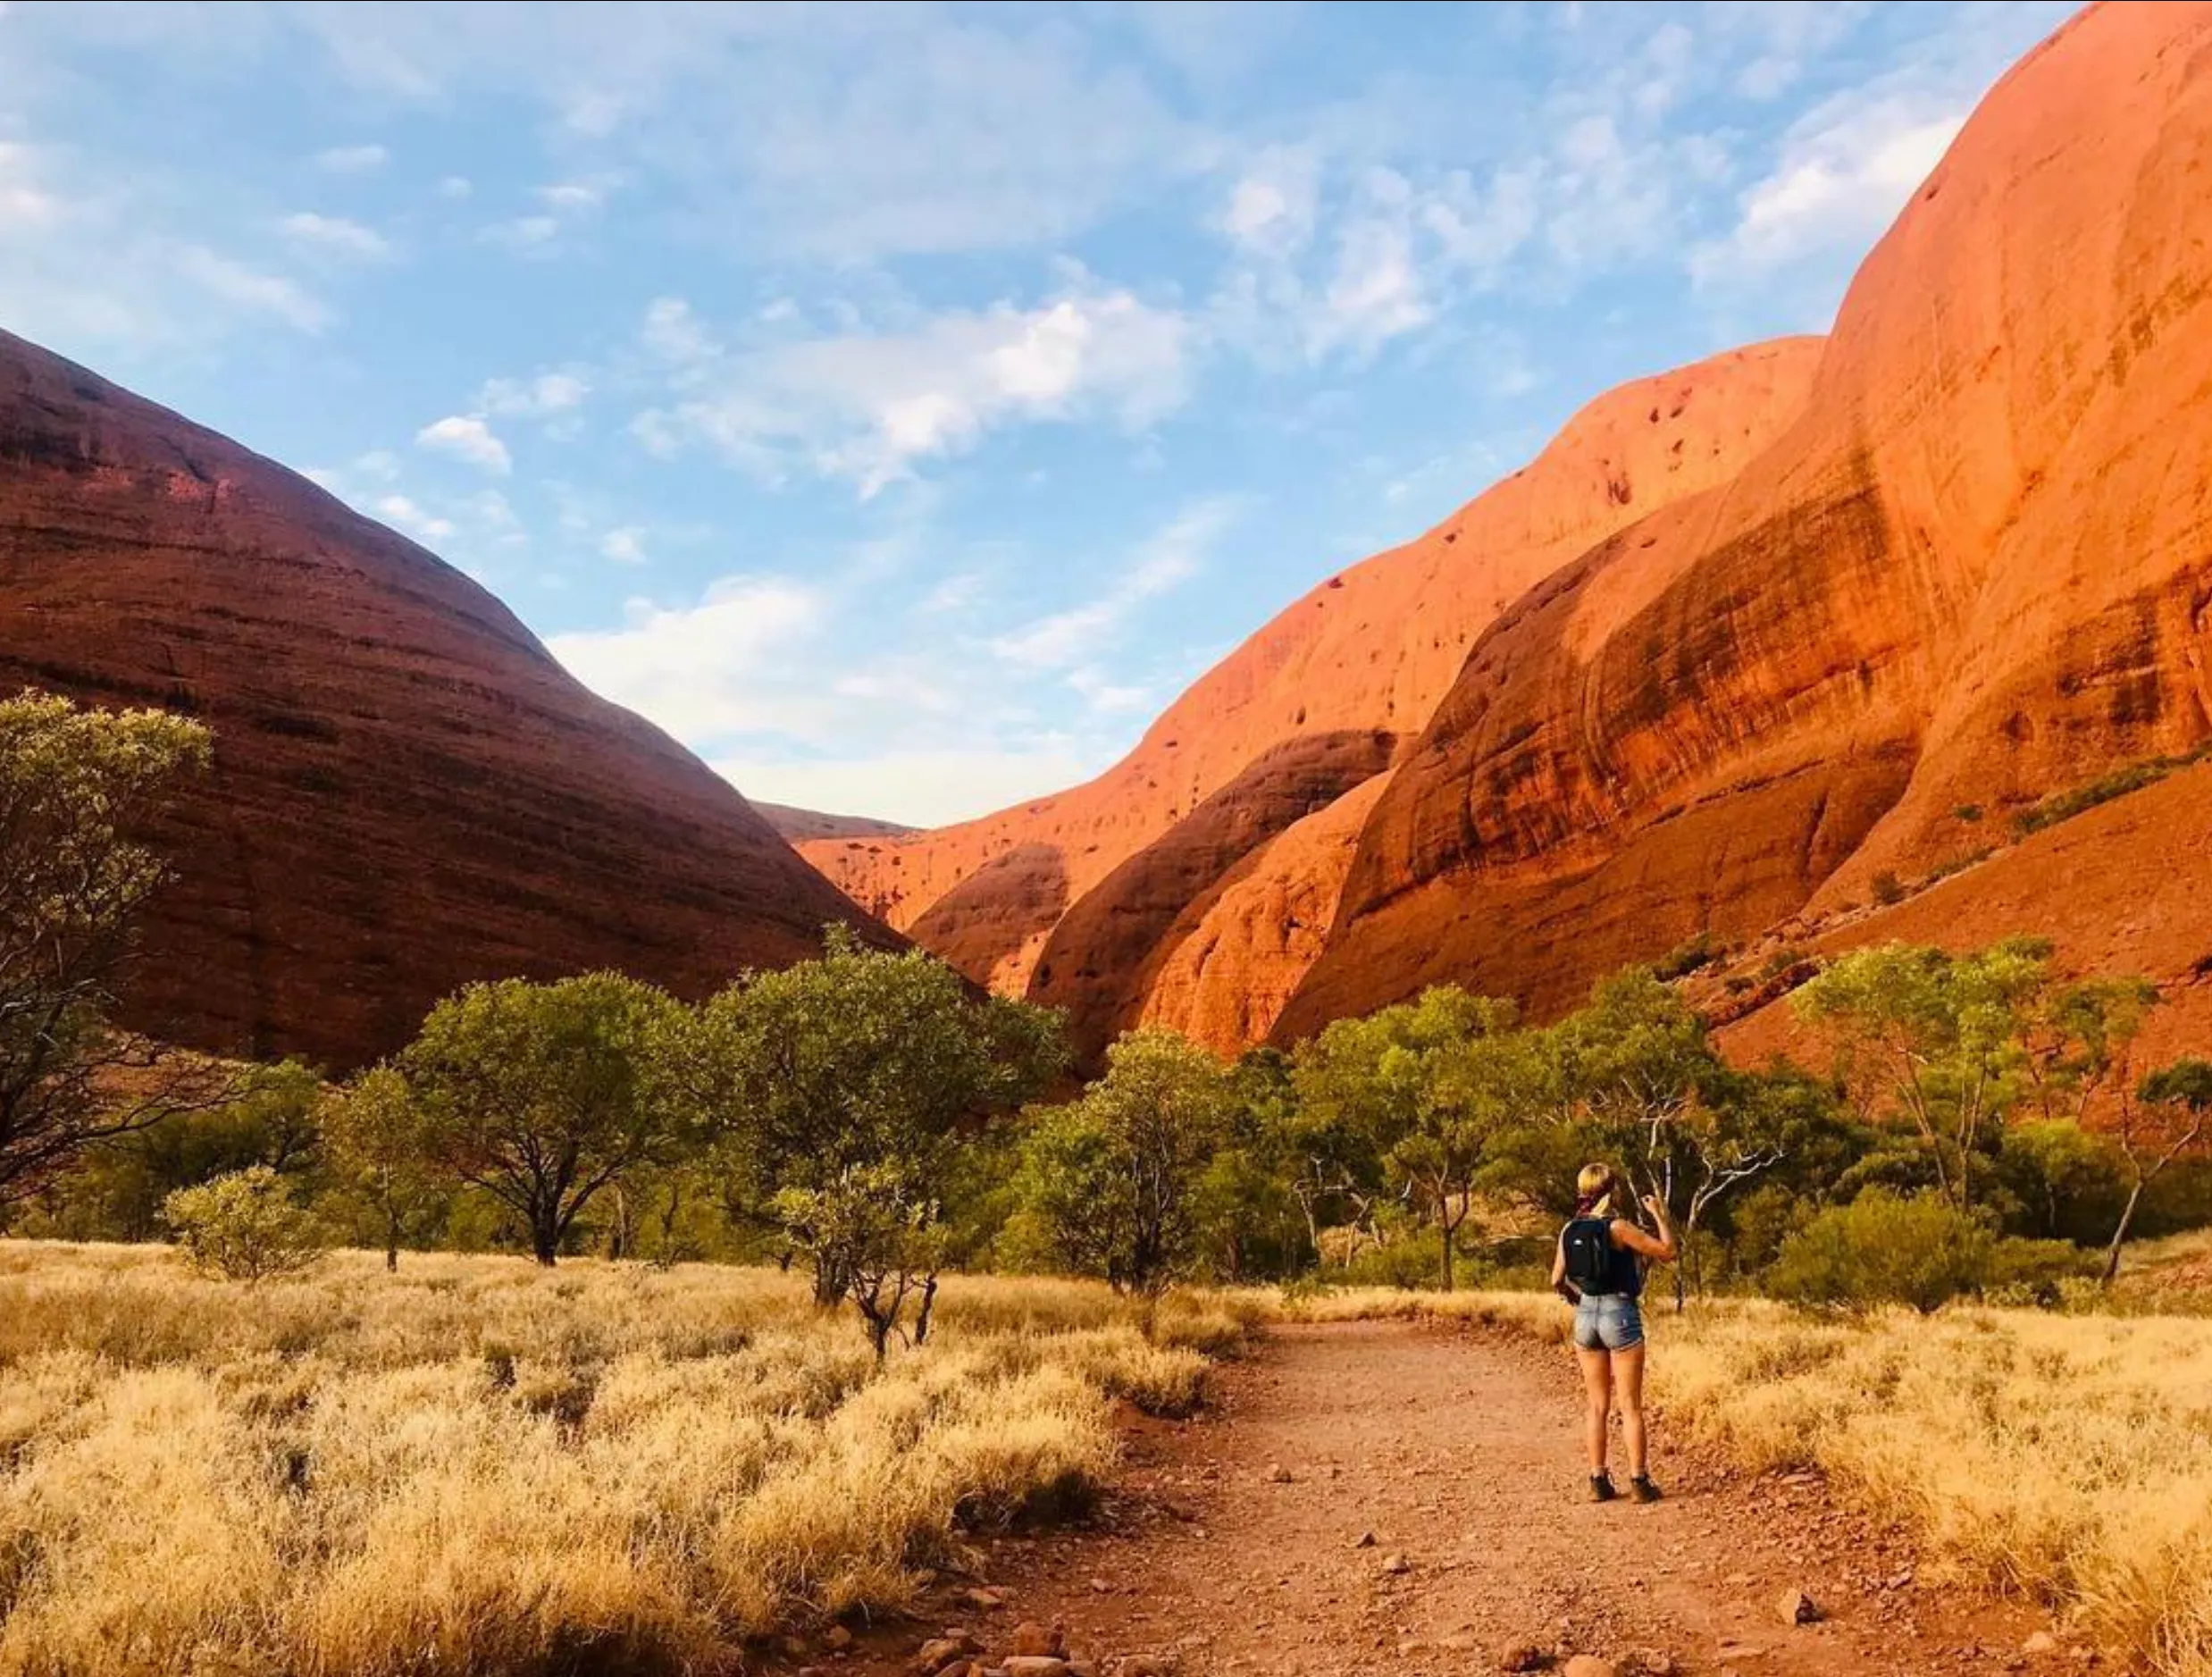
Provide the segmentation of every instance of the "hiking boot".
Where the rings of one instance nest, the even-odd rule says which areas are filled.
[[[1616,1499],[1619,1494],[1608,1473],[1602,1472],[1590,1476],[1590,1498],[1592,1502],[1603,1504]]]
[[[1634,1500],[1640,1504],[1651,1504],[1661,1500],[1662,1493],[1646,1474],[1632,1476],[1630,1490]]]

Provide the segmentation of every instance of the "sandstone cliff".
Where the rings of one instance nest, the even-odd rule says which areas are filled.
[[[215,731],[214,770],[183,793],[164,827],[180,871],[155,910],[127,1010],[135,1022],[198,1047],[271,1056],[294,1052],[340,1069],[399,1045],[434,1001],[467,979],[617,967],[691,994],[717,985],[744,965],[789,962],[816,948],[825,921],[867,922],[720,779],[655,728],[582,689],[494,598],[424,550],[359,516],[306,481],[21,340],[0,332],[0,690],[35,685],[99,703],[159,705],[197,715]]]
[[[1144,1016],[1177,1025],[1227,1049],[1265,1031],[1327,927],[1307,922],[1293,936],[1250,910],[1257,898],[1332,904],[1341,866],[1294,834],[1343,795],[1357,792],[1362,809],[1450,683],[1474,638],[1528,586],[1646,511],[1726,479],[1797,414],[1818,354],[1818,340],[1797,338],[1750,348],[1622,386],[1588,405],[1537,459],[1415,541],[1328,577],[1202,678],[1156,722],[1129,757],[1091,784],[976,821],[904,837],[803,840],[801,852],[850,894],[986,984],[1077,1008],[1081,1036]],[[1346,780],[1334,769],[1328,797],[1272,784],[1302,751],[1330,752],[1332,741],[1378,739],[1361,749],[1368,772]],[[1113,876],[1157,844],[1181,859],[1153,871],[1141,935],[1114,904],[1128,885]],[[1082,949],[1073,926],[1113,926],[1114,949]],[[1109,1009],[1092,989],[1107,972],[1119,999]],[[1325,885],[1304,874],[1310,862],[1335,870]],[[1123,968],[1148,974],[1133,992],[1122,981]],[[1161,894],[1166,878],[1188,890],[1170,901]],[[1050,943],[1065,955],[1039,968]]]
[[[1876,874],[1919,875],[1977,845],[1960,809],[2002,813],[2121,760],[2191,747],[2212,730],[2212,6],[2110,6],[2081,16],[2000,82],[1855,279],[1798,420],[1729,482],[1622,530],[1530,591],[1484,636],[1363,829],[1327,950],[1276,1027],[1286,1036],[1446,977],[1557,1010],[1596,975],[1705,928],[1733,940],[1786,916],[1863,899]],[[2058,929],[2074,910],[2057,890],[2018,929]],[[2173,861],[2203,874],[2202,851]]]

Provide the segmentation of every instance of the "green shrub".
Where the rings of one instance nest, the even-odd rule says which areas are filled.
[[[1787,946],[1775,952],[1764,962],[1759,974],[1761,982],[1770,982],[1785,975],[1807,962],[1810,958],[1805,950],[1792,946]]]
[[[1787,1238],[1765,1279],[1768,1292],[1791,1303],[1863,1308],[1883,1304],[1907,1304],[1925,1314],[1986,1284],[1994,1270],[1996,1238],[1984,1222],[1931,1193],[1904,1196],[1875,1187],[1845,1205],[1828,1208]]]
[[[1984,818],[1983,807],[1977,803],[1965,803],[1955,808],[1954,814],[1962,823],[1977,824]]]
[[[189,1262],[202,1271],[249,1283],[298,1273],[312,1265],[319,1255],[319,1232],[312,1216],[294,1201],[288,1180],[268,1166],[258,1165],[171,1193],[163,1202],[163,1215]]]
[[[1907,893],[1902,883],[1895,872],[1884,869],[1875,875],[1872,883],[1872,895],[1875,903],[1881,906],[1890,906],[1902,901]]]
[[[2206,757],[2212,745],[2205,745],[2183,755],[2149,758],[2124,764],[2088,783],[2047,797],[2013,817],[2013,827],[2022,838],[2107,802],[2156,783]]]
[[[1704,968],[1718,959],[1721,952],[1709,929],[1700,931],[1672,950],[1654,966],[1654,974],[1663,981],[1670,981],[1685,977]]]
[[[2066,1283],[2093,1279],[2101,1267],[2097,1254],[2062,1240],[2006,1237],[1994,1242],[1981,1291],[1990,1304],[2054,1309],[2065,1303]]]

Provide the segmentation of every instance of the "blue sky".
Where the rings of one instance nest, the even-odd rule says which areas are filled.
[[[2071,9],[2051,4],[737,6],[0,5],[0,322],[297,467],[463,566],[504,598],[586,681],[656,718],[756,796],[929,823],[982,812],[1102,768],[1194,675],[1321,575],[1422,529],[1529,456],[1571,411],[1606,385],[1755,338],[1825,327],[1853,268],[1990,83]]]

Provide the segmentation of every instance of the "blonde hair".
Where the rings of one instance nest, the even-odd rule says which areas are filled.
[[[1617,1183],[1615,1173],[1610,1166],[1602,1162],[1594,1162],[1585,1166],[1577,1177],[1578,1199],[1584,1215],[1609,1216],[1613,1213]]]

